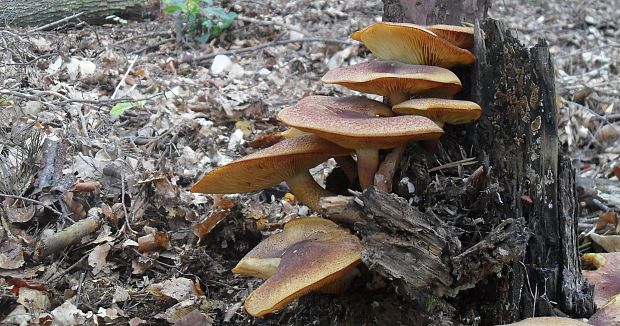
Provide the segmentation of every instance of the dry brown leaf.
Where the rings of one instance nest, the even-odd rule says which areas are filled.
[[[99,245],[92,250],[88,257],[88,262],[89,266],[93,267],[92,274],[96,275],[103,270],[106,265],[107,261],[107,255],[111,249],[111,245],[107,243]]]
[[[152,251],[158,249],[170,249],[170,242],[169,237],[167,232],[161,231],[157,231],[157,232],[143,236],[138,238],[138,251],[142,253]]]
[[[620,251],[620,235],[601,235],[594,233],[588,235],[592,241],[601,247],[608,252],[616,252]]]
[[[24,265],[24,258],[22,246],[16,241],[11,239],[7,239],[0,244],[0,268],[2,269],[13,270],[19,268]]]

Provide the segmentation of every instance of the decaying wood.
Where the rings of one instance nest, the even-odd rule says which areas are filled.
[[[42,239],[37,243],[33,257],[35,260],[39,261],[52,254],[60,252],[68,246],[76,243],[86,236],[96,231],[100,225],[100,219],[93,217],[81,220],[63,230],[46,237]]]
[[[116,0],[101,1],[85,0],[45,0],[37,1],[15,0],[0,0],[0,26],[35,26],[50,23],[78,13],[83,12],[79,17],[80,20],[93,24],[99,24],[111,21],[104,19],[110,15],[116,15],[128,19],[143,19],[151,17],[155,17],[159,9],[157,1],[139,0],[130,0],[126,1]]]
[[[521,258],[524,253],[529,237],[524,218],[516,219],[509,218],[505,220],[495,228],[481,241],[452,258],[453,274],[455,278],[455,283],[454,290],[462,290],[473,287],[482,280],[493,274],[498,273],[508,264]]]
[[[360,197],[364,203],[364,209],[369,218],[368,223],[356,223],[356,230],[361,234],[364,247],[361,260],[373,271],[385,278],[391,280],[395,287],[406,291],[410,296],[420,292],[440,297],[449,292],[452,282],[451,272],[448,258],[459,252],[461,245],[455,232],[431,213],[422,213],[415,207],[408,204],[406,200],[395,195],[378,191],[372,186]]]
[[[568,160],[562,157],[558,147],[556,116],[556,108],[553,67],[546,43],[542,41],[529,51],[498,21],[486,21],[476,39],[475,50],[478,60],[474,68],[472,98],[484,108],[483,116],[478,124],[467,128],[471,143],[478,156],[487,156],[501,190],[500,194],[504,209],[484,218],[488,223],[496,224],[507,218],[525,218],[528,229],[531,234],[524,259],[498,280],[496,291],[499,298],[484,318],[485,324],[508,322],[534,315],[554,315],[568,314],[581,317],[592,312],[592,293],[581,275],[575,237],[576,231],[576,193],[574,187],[574,174]]]

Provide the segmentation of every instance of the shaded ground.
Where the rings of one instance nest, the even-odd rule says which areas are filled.
[[[0,317],[16,323],[51,314],[92,320],[94,314],[109,323],[156,323],[173,322],[180,305],[201,309],[215,322],[275,324],[286,315],[299,314],[294,303],[279,313],[257,323],[240,309],[244,298],[261,282],[232,276],[229,269],[267,232],[306,209],[280,199],[287,189],[283,186],[255,194],[220,197],[191,194],[188,187],[206,171],[253,151],[244,143],[262,133],[280,129],[273,114],[307,94],[343,95],[353,93],[318,81],[329,68],[365,61],[370,52],[349,39],[350,33],[380,18],[383,10],[379,1],[297,1],[223,3],[244,17],[208,45],[188,43],[178,47],[173,40],[174,21],[166,16],[157,21],[104,26],[72,25],[55,31],[30,33],[25,29],[0,29],[0,114],[1,176],[0,191],[4,196],[0,234]],[[562,140],[581,172],[583,230],[589,230],[605,208],[618,211],[620,200],[612,188],[619,182],[612,169],[619,164],[620,78],[620,30],[616,0],[594,2],[556,1],[541,3],[529,1],[495,1],[491,14],[515,29],[526,44],[533,44],[539,36],[549,39],[556,63]],[[103,218],[102,227],[79,244],[37,261],[32,258],[40,235],[66,227],[90,215]],[[137,239],[159,231],[169,235],[158,250],[141,252]],[[199,241],[200,231],[194,226],[208,216],[222,220],[209,235]],[[109,111],[118,101],[111,98],[139,101],[117,117]],[[19,294],[9,292],[19,280],[44,287],[47,292],[22,289]],[[229,65],[214,64],[214,54],[228,50]],[[321,38],[314,42],[268,43],[302,38]],[[268,45],[259,50],[233,53],[244,47]],[[47,208],[22,200],[22,196],[46,204]],[[92,181],[86,189],[74,184]],[[317,170],[318,180],[326,175]]]

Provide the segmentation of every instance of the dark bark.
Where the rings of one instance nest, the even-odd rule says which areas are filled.
[[[155,17],[158,13],[159,9],[156,2],[145,0],[129,0],[125,1],[119,0],[98,1],[90,0],[45,0],[37,1],[15,0],[0,0],[0,26],[38,26],[53,22],[77,13],[84,12],[78,19],[93,24],[99,24],[108,22],[105,17],[111,15],[116,15],[124,18],[137,20]]]

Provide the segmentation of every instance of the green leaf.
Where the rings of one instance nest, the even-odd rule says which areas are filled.
[[[171,6],[165,7],[164,12],[170,14],[183,11],[181,6],[173,5]]]
[[[114,116],[118,116],[122,115],[125,111],[130,109],[133,108],[139,104],[138,102],[120,102],[116,104],[110,109],[109,115]]]

